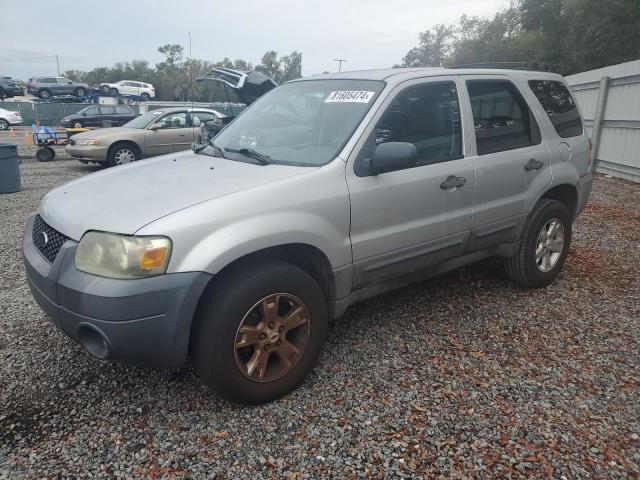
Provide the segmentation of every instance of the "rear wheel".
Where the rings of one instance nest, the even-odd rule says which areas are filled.
[[[140,97],[141,97],[142,101],[149,101],[150,97],[149,94],[145,93],[142,93]]]
[[[10,126],[7,120],[0,118],[0,130],[5,130],[9,129]]]
[[[108,165],[113,166],[122,165],[136,161],[141,158],[138,149],[134,144],[128,143],[120,143],[111,147],[108,154]]]
[[[517,254],[506,261],[506,270],[509,277],[514,281],[522,286],[535,288],[547,286],[556,278],[562,269],[569,249],[571,238],[571,216],[566,206],[557,200],[542,199],[535,207],[528,220],[518,246]]]
[[[256,265],[246,265],[236,268],[217,279],[210,294],[204,298],[197,312],[192,339],[193,352],[196,368],[201,378],[210,388],[235,402],[245,404],[260,404],[276,399],[298,386],[312,369],[318,357],[327,332],[328,318],[327,304],[322,289],[308,273],[294,266],[279,261],[266,261]]]
[[[46,89],[42,89],[38,91],[38,97],[42,99],[49,99],[52,95],[50,90]]]
[[[73,128],[82,128],[83,126],[83,125],[81,121],[74,121],[73,124]]]
[[[48,147],[43,147],[39,149],[38,149],[35,154],[36,158],[39,162],[48,162],[54,159],[55,153],[52,148]]]
[[[75,96],[78,97],[83,97],[87,95],[86,89],[82,88],[77,88],[74,93]]]

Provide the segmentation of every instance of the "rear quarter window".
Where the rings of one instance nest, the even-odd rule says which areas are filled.
[[[566,87],[562,82],[546,80],[530,80],[529,86],[539,101],[549,118],[559,136],[563,138],[573,137],[582,135],[583,131],[583,126],[575,101]]]

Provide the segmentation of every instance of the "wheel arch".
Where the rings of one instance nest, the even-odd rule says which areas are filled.
[[[546,191],[541,197],[542,198],[557,200],[565,205],[569,211],[572,219],[575,218],[578,202],[578,192],[576,186],[568,183],[563,183],[555,186]]]
[[[277,260],[297,267],[308,273],[318,284],[323,291],[328,307],[336,297],[336,286],[333,271],[329,259],[318,247],[304,243],[288,243],[268,247],[246,254],[227,263],[218,273],[213,276],[202,295],[200,301],[210,288],[215,288],[216,280],[223,276],[228,272],[236,268],[250,264],[256,264],[268,260]]]
[[[114,149],[118,146],[125,145],[129,145],[133,147],[137,152],[140,158],[142,158],[142,149],[138,143],[132,140],[127,139],[125,140],[118,140],[114,142],[110,145],[108,149],[107,158],[110,156]]]

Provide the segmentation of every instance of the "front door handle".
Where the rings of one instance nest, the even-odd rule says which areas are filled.
[[[540,168],[544,165],[544,162],[536,160],[537,159],[530,159],[524,168],[527,171],[536,170]]]
[[[457,177],[453,175],[449,175],[440,185],[440,189],[453,189],[451,188],[462,187],[466,183],[466,179],[463,177]]]

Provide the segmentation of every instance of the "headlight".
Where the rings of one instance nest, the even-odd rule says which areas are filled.
[[[100,140],[98,139],[80,139],[76,140],[76,145],[84,146],[91,145],[100,145]]]
[[[95,231],[90,231],[83,236],[76,251],[75,262],[77,268],[88,273],[112,278],[127,279],[152,276],[165,273],[168,265],[172,247],[171,240],[165,237],[137,236],[131,236]]]

